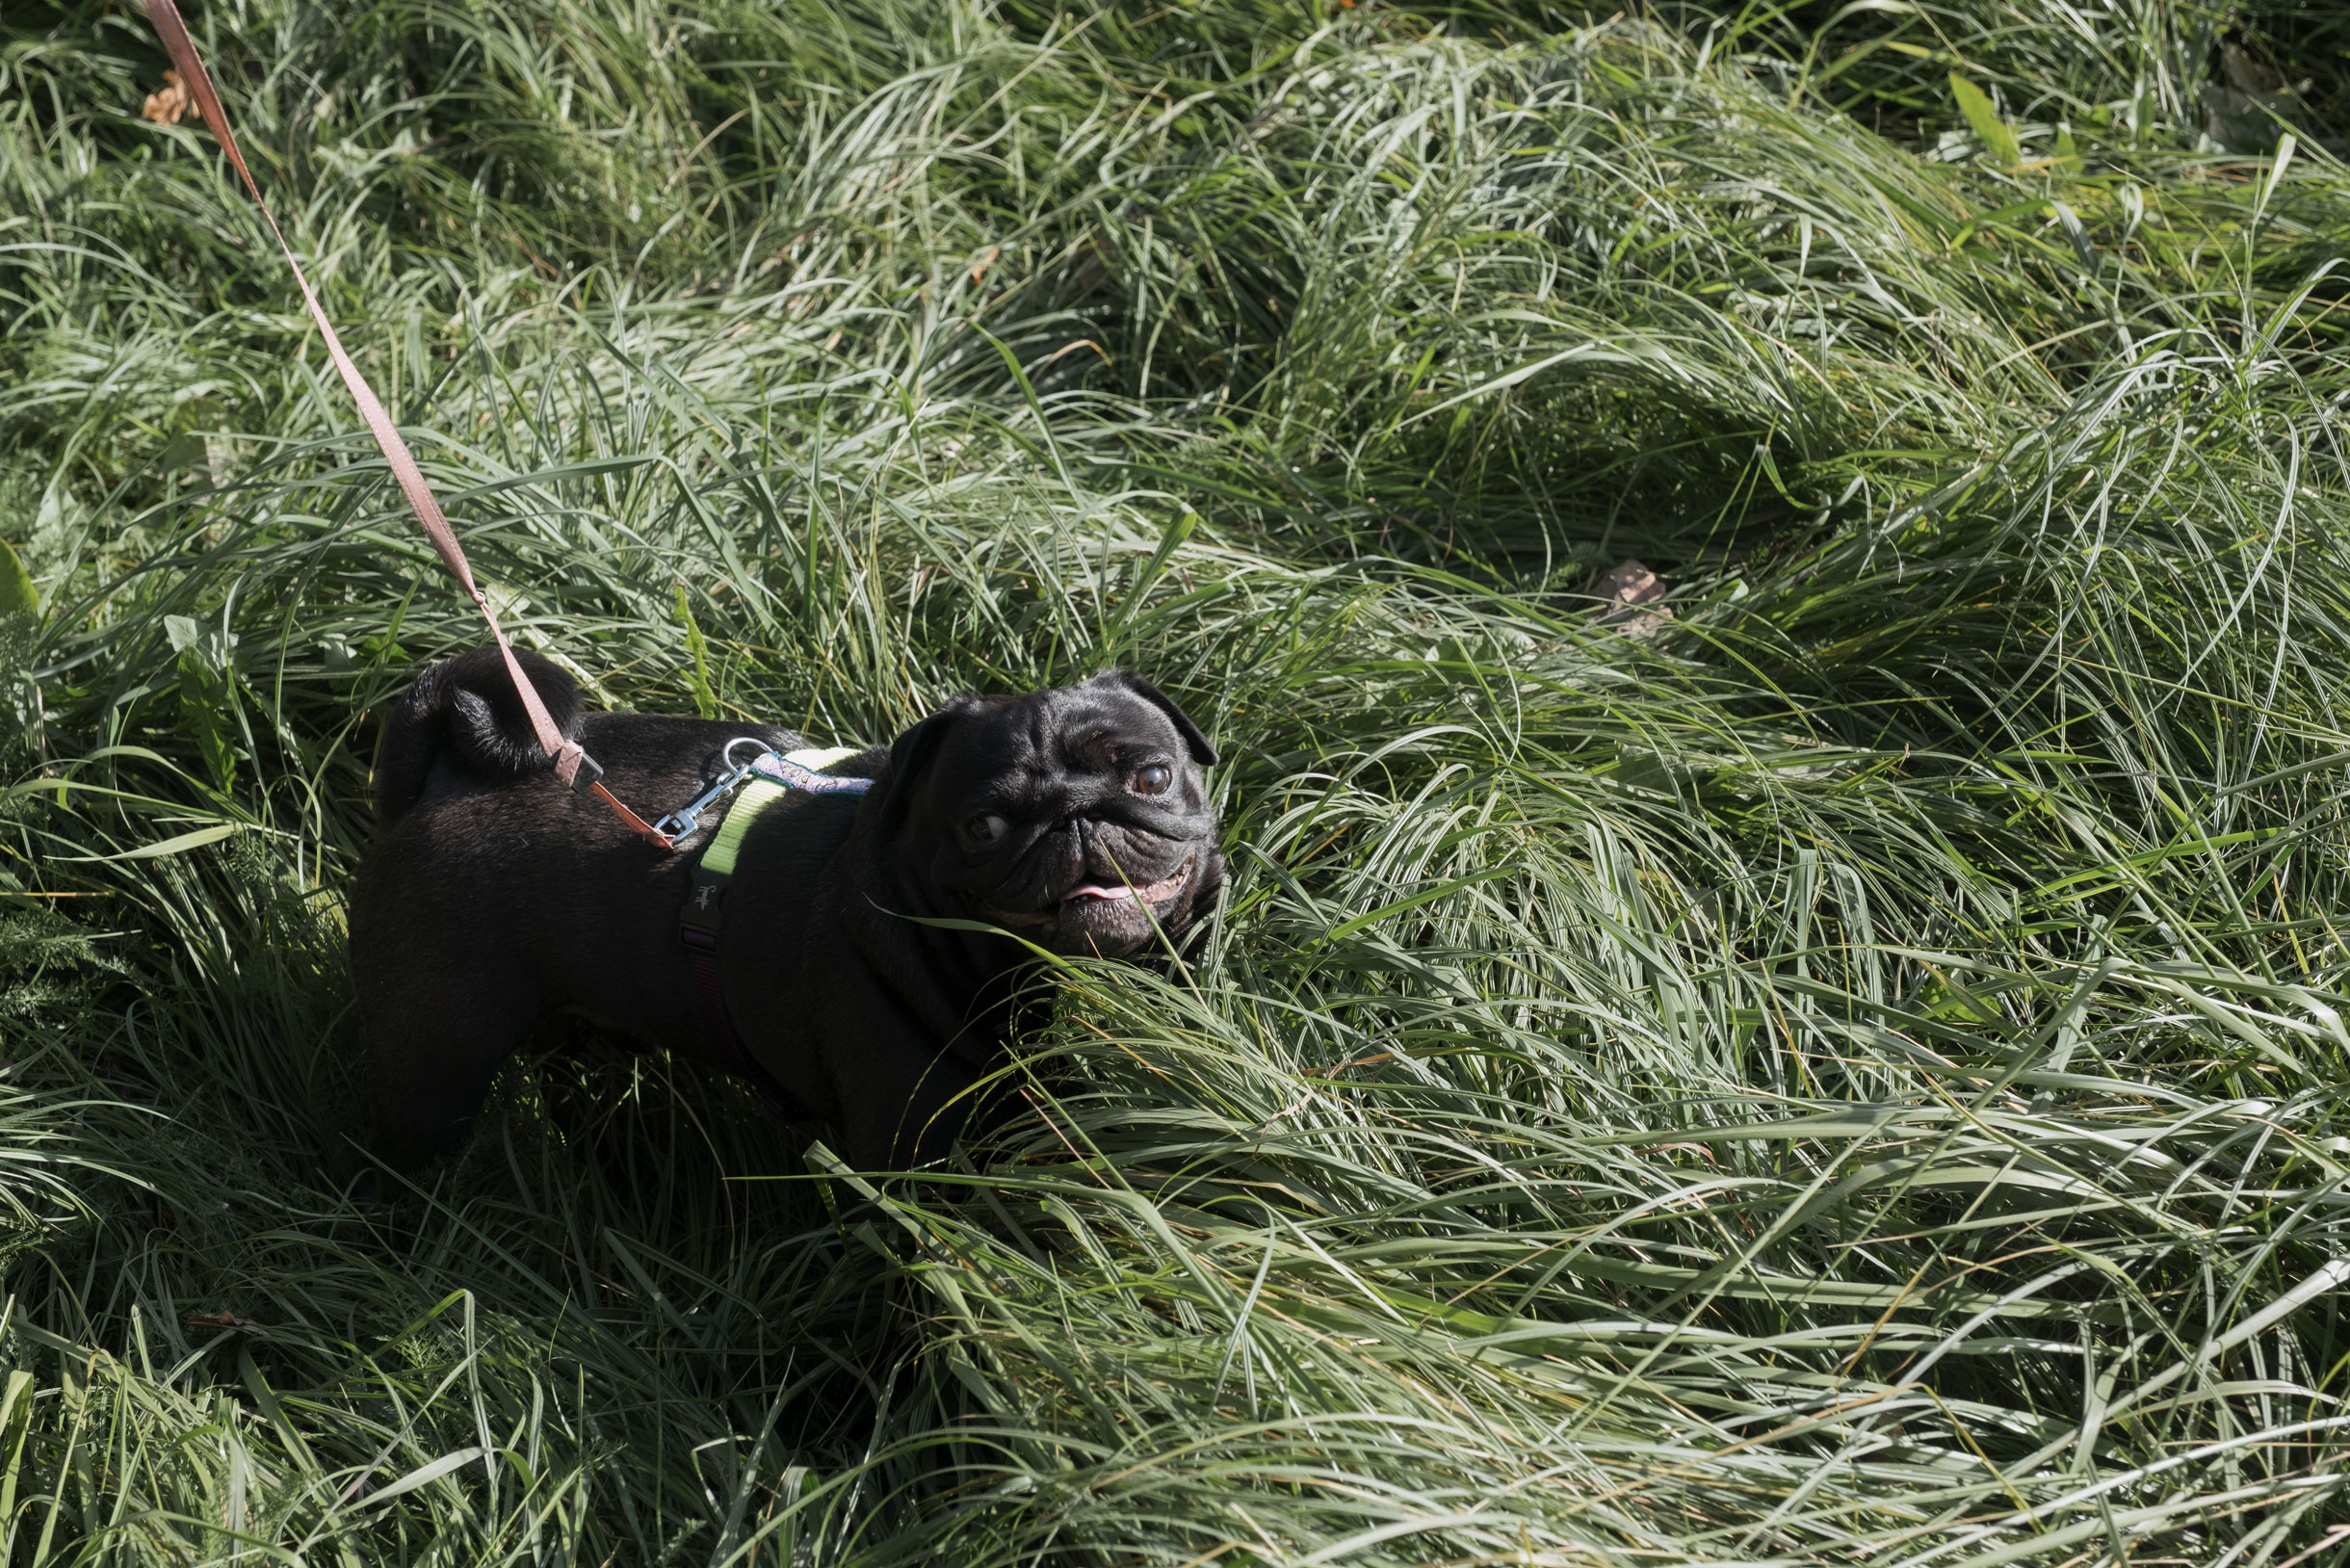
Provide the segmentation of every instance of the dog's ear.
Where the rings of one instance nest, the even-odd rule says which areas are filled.
[[[1124,670],[1112,669],[1097,674],[1086,684],[1115,686],[1158,707],[1171,721],[1184,739],[1193,761],[1202,767],[1213,766],[1218,762],[1218,755],[1200,728],[1175,701],[1147,679]]]
[[[921,783],[949,730],[960,719],[979,705],[977,697],[963,693],[899,736],[890,748],[890,765],[881,810],[883,826],[895,829],[906,816]]]

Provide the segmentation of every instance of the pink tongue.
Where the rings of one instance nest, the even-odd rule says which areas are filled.
[[[1188,860],[1161,881],[1136,888],[1121,884],[1115,886],[1097,882],[1081,883],[1063,896],[1063,902],[1088,898],[1109,901],[1125,901],[1138,898],[1144,902],[1152,902],[1172,896],[1182,885],[1188,869]]]

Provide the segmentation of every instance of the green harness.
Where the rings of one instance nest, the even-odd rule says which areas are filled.
[[[811,1112],[760,1064],[736,1030],[724,1001],[718,966],[719,943],[725,893],[735,870],[743,838],[765,809],[789,793],[862,794],[873,780],[822,773],[822,770],[859,753],[856,747],[797,750],[779,757],[769,751],[740,771],[739,790],[721,824],[702,852],[692,872],[692,889],[680,917],[680,932],[707,1034],[730,1069],[753,1084],[770,1112],[785,1122],[809,1119]],[[689,810],[703,808],[726,786],[724,781]]]

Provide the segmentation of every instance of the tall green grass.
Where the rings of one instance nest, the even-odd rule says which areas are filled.
[[[1023,1115],[919,1187],[856,1174],[730,1085],[558,1027],[503,1082],[468,1153],[389,1202],[363,1204],[339,900],[364,842],[372,718],[420,665],[480,640],[346,407],[260,229],[201,132],[137,118],[164,61],[131,12],[74,1],[0,20],[0,523],[39,600],[9,623],[0,1103],[0,1555],[12,1563],[2046,1563],[2350,1561],[2342,1459],[2350,1054],[2339,891],[2350,869],[2350,586],[2339,35],[2293,7],[2027,4],[1679,11],[1604,19],[1528,6],[797,4],[218,5],[193,20],[334,316],[397,411],[511,625],[612,705],[756,716],[845,741],[884,738],[958,688],[1023,688],[1125,663],[1175,690],[1215,734],[1233,888],[1206,951],[1166,976],[1081,962],[1049,971],[1056,1017],[1005,1062]],[[1584,588],[1636,555],[1670,582],[1669,620],[1606,625]],[[2309,83],[2244,119],[2245,60]]]

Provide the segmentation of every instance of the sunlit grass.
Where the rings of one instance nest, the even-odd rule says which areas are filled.
[[[1020,689],[1123,663],[1175,690],[1218,739],[1230,903],[1192,965],[1055,969],[1056,1019],[1005,1062],[1023,1115],[927,1185],[874,1186],[729,1085],[564,1028],[506,1078],[469,1152],[391,1204],[362,1204],[339,899],[363,846],[373,716],[419,666],[481,637],[402,509],[207,137],[136,118],[163,60],[126,12],[67,5],[0,24],[0,524],[41,599],[10,626],[0,1141],[0,1556],[13,1562],[1406,1563],[2334,1563],[2350,1558],[2338,1473],[2350,1059],[2342,943],[2350,600],[2339,38],[2289,8],[2002,6],[1596,21],[1535,8],[518,5],[325,11],[258,0],[194,18],[336,317],[403,421],[509,623],[611,705],[692,709],[687,618],[706,637],[716,705],[839,741],[886,738],[959,688]],[[1581,589],[1629,556],[1670,583],[1669,621],[1606,626]],[[2225,50],[2310,82],[2251,125]],[[2019,151],[2012,164],[1961,111],[1951,73],[1979,85]]]

